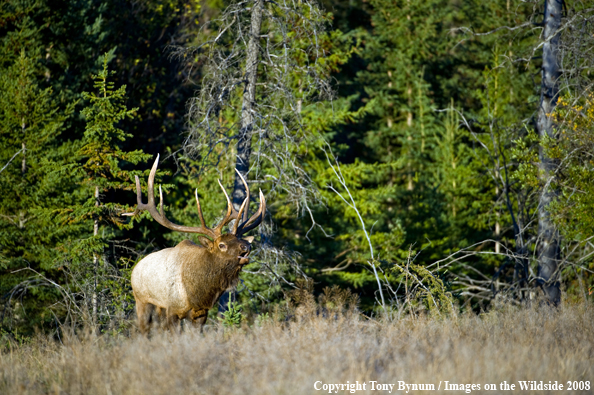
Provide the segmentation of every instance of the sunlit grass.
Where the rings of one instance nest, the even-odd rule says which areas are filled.
[[[63,344],[40,336],[25,344],[4,344],[0,359],[0,394],[300,394],[325,393],[314,389],[314,383],[378,382],[396,384],[392,393],[404,393],[397,390],[399,380],[410,384],[433,383],[437,389],[440,381],[461,384],[481,384],[481,390],[472,393],[483,393],[484,384],[515,383],[520,380],[555,381],[560,382],[594,380],[594,308],[584,304],[554,308],[524,309],[506,308],[478,316],[471,314],[447,318],[412,317],[396,320],[371,320],[355,314],[326,317],[297,312],[291,321],[265,320],[258,325],[229,330],[213,324],[202,334],[189,330],[179,335],[158,332],[150,340],[142,337],[80,336],[63,339]],[[356,393],[389,393],[370,390],[369,383],[367,390]],[[462,391],[434,391],[430,393],[466,393]]]

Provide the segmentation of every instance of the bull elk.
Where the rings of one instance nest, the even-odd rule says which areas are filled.
[[[201,329],[206,321],[208,312],[215,304],[224,291],[235,286],[242,267],[248,263],[253,236],[241,237],[247,232],[257,227],[263,220],[266,209],[266,202],[261,190],[259,191],[260,203],[258,211],[248,219],[248,210],[250,193],[245,179],[238,173],[246,189],[246,197],[238,212],[233,206],[222,184],[218,182],[227,200],[227,212],[222,221],[212,229],[205,225],[197,190],[195,192],[196,203],[201,226],[193,227],[178,225],[168,220],[164,213],[161,187],[159,187],[160,201],[160,210],[156,209],[154,195],[154,179],[158,166],[159,156],[157,156],[148,178],[148,203],[143,203],[139,178],[136,175],[137,206],[134,212],[122,215],[133,216],[144,210],[148,210],[151,216],[161,225],[175,231],[202,234],[199,238],[201,245],[197,245],[189,240],[182,241],[177,246],[152,253],[141,260],[132,271],[131,280],[136,306],[139,329],[144,335],[149,332],[152,319],[156,315],[161,319],[166,318],[166,327],[173,329],[177,327],[182,319],[187,319]],[[229,233],[222,234],[222,228],[232,220],[236,220]]]

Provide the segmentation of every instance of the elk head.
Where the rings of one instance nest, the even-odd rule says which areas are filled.
[[[180,319],[188,318],[201,326],[205,322],[207,313],[225,290],[236,283],[242,266],[248,263],[253,237],[242,237],[242,235],[258,226],[263,220],[266,209],[266,203],[263,193],[259,190],[260,204],[257,212],[249,218],[248,211],[250,193],[247,183],[240,173],[236,170],[246,189],[246,196],[238,211],[234,208],[222,184],[218,182],[227,200],[227,211],[221,222],[213,228],[206,227],[196,188],[195,195],[199,219],[202,226],[193,227],[176,224],[167,219],[163,207],[163,199],[161,187],[159,187],[160,204],[158,210],[155,204],[154,193],[154,179],[158,166],[159,156],[157,156],[148,178],[148,202],[143,204],[140,180],[136,175],[137,206],[134,212],[122,215],[133,216],[143,210],[147,210],[157,222],[167,228],[175,231],[200,234],[199,239],[203,246],[198,246],[187,240],[183,241],[173,248],[168,248],[151,254],[141,260],[135,267],[132,273],[131,282],[135,298],[138,318],[141,331],[147,333],[152,313],[156,308],[159,317],[165,312],[168,327]],[[229,232],[223,234],[223,228],[233,220],[236,220]]]

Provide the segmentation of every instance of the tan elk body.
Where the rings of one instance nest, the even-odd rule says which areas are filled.
[[[158,155],[148,179],[148,204],[143,204],[139,180],[136,176],[137,198],[137,207],[134,213],[124,215],[135,215],[141,210],[148,210],[153,218],[163,226],[177,231],[207,235],[198,237],[202,245],[197,245],[187,239],[175,246],[150,254],[139,262],[133,270],[131,279],[140,332],[149,333],[151,321],[155,318],[164,319],[167,327],[174,329],[181,319],[187,319],[200,328],[205,323],[209,309],[213,307],[223,292],[237,284],[241,268],[248,263],[253,237],[240,238],[242,234],[258,226],[265,215],[266,203],[263,195],[260,190],[260,206],[258,211],[247,220],[247,207],[249,200],[249,188],[241,176],[248,194],[239,211],[234,209],[225,190],[221,187],[227,199],[228,206],[226,215],[219,225],[212,229],[205,226],[196,189],[196,199],[201,227],[190,227],[177,225],[169,221],[164,215],[161,196],[160,212],[155,208],[153,186],[159,159]],[[235,224],[230,233],[221,234],[222,228],[235,218]]]

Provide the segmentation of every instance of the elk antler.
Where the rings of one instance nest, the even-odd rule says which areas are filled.
[[[239,236],[254,228],[260,224],[264,216],[266,208],[266,204],[264,196],[260,189],[260,207],[257,213],[247,220],[240,224],[241,220],[248,217],[247,211],[248,212],[250,196],[250,191],[246,181],[239,171],[235,169],[241,180],[246,190],[246,196],[238,212],[235,208],[234,208],[226,191],[219,180],[219,184],[227,200],[228,206],[228,210],[226,215],[219,225],[214,230],[220,232],[223,226],[235,219],[237,220],[234,225],[233,229],[230,233]],[[251,223],[256,220],[257,222]]]
[[[264,218],[266,211],[266,203],[265,198],[260,188],[259,191],[260,205],[257,212],[251,217],[246,221],[239,225],[236,235],[239,236],[255,228],[260,225]]]
[[[201,226],[197,227],[193,227],[178,225],[168,220],[164,214],[162,193],[161,186],[159,186],[160,202],[160,213],[155,206],[154,193],[154,179],[158,166],[159,156],[158,154],[148,178],[148,201],[146,204],[142,202],[142,195],[139,177],[135,175],[137,196],[137,206],[134,212],[121,214],[125,216],[135,216],[141,211],[148,210],[152,217],[160,224],[172,230],[189,233],[197,233],[206,235],[210,237],[214,240],[221,235],[222,228],[231,221],[235,219],[237,220],[231,233],[238,236],[254,228],[260,224],[265,214],[266,204],[264,197],[260,189],[260,207],[257,213],[239,226],[242,217],[247,217],[250,193],[247,183],[240,173],[236,170],[245,186],[247,195],[238,212],[233,206],[226,191],[219,180],[218,182],[227,200],[227,212],[224,218],[217,226],[212,229],[206,226],[200,204],[197,189],[195,191],[195,197],[197,205],[198,214]]]
[[[245,187],[246,191],[246,200],[244,200],[244,204],[247,202],[243,218],[244,222],[240,224],[239,223],[242,219],[241,214],[238,215],[238,219],[235,225],[232,233],[239,236],[258,226],[264,218],[266,210],[266,203],[265,198],[260,188],[259,191],[260,205],[257,212],[253,216],[246,220],[245,220],[248,216],[250,193],[248,186],[245,180],[239,171],[235,169],[237,173],[241,179]],[[240,213],[242,212],[243,204],[241,209],[240,207]]]
[[[215,230],[221,231],[223,227],[231,221],[237,218],[235,229],[237,225],[247,203],[249,206],[249,190],[247,184],[243,178],[242,179],[247,192],[247,196],[241,204],[239,212],[234,208],[226,191],[219,180],[217,180],[226,198],[228,206],[227,212],[225,216],[221,222],[215,228]],[[235,234],[236,229],[230,233]]]
[[[155,206],[154,193],[154,179],[157,170],[159,159],[159,154],[157,157],[152,167],[148,180],[148,200],[147,204],[142,202],[142,195],[139,177],[135,176],[137,196],[137,206],[134,212],[121,214],[127,216],[135,216],[141,211],[148,210],[152,217],[161,225],[172,230],[189,233],[198,233],[206,235],[212,238],[213,240],[220,235],[215,233],[212,229],[206,227],[196,191],[196,196],[199,218],[201,222],[202,226],[198,227],[190,227],[176,224],[168,220],[164,214],[162,192],[161,188],[159,185],[160,203],[160,213]]]
[[[250,189],[245,180],[237,168],[235,171],[241,180],[245,188],[246,196],[238,212],[232,205],[229,196],[219,181],[221,188],[227,199],[227,214],[216,229],[220,229],[232,220],[237,219],[230,233],[239,236],[253,229],[261,223],[266,213],[266,200],[260,188],[260,206],[255,214],[249,219],[245,220],[248,216],[248,211],[250,203]],[[240,224],[243,219],[245,221]]]

